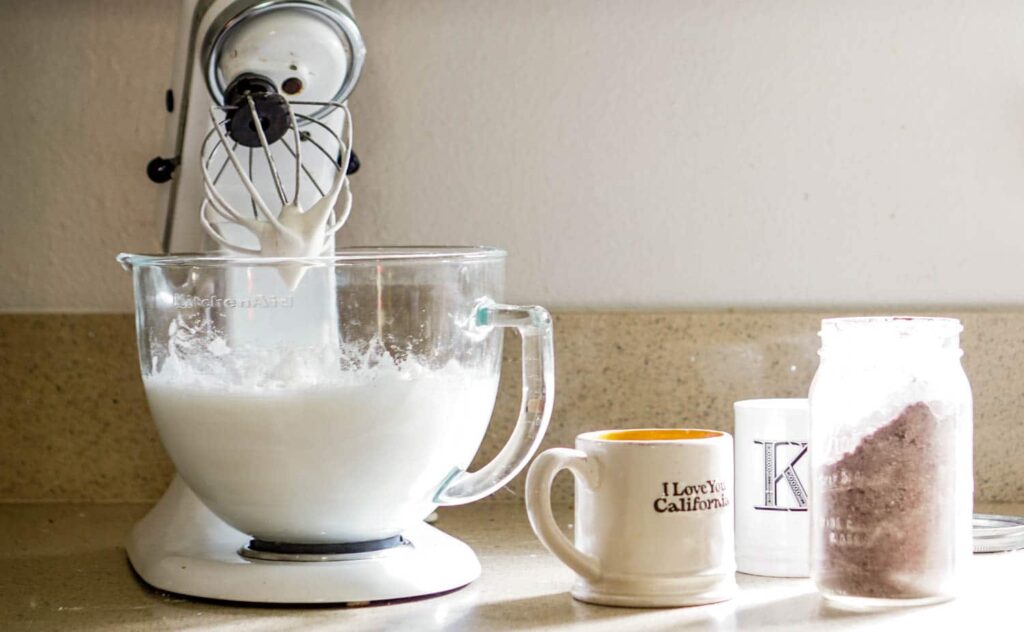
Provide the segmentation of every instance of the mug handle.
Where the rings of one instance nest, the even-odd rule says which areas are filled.
[[[475,472],[453,471],[442,485],[434,500],[438,505],[457,505],[472,502],[490,494],[506,484],[519,473],[536,451],[548,426],[553,406],[554,386],[554,360],[552,320],[549,313],[540,306],[517,306],[489,303],[483,303],[476,309],[472,324],[473,328],[514,327],[522,338],[522,400],[519,416],[510,438],[493,460]]]
[[[579,550],[560,529],[554,518],[550,500],[552,483],[556,475],[563,469],[569,470],[576,478],[592,489],[598,484],[598,475],[595,462],[582,451],[565,448],[552,448],[540,454],[531,465],[526,482],[526,506],[530,524],[541,543],[562,562],[584,579],[597,580],[601,575],[598,559]],[[577,529],[582,527],[577,523]]]

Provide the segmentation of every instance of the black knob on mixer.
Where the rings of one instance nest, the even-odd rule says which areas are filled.
[[[173,172],[176,168],[180,161],[176,158],[167,159],[159,156],[152,159],[147,165],[146,171],[149,179],[155,183],[165,183],[171,180]]]
[[[266,78],[255,74],[243,74],[234,80],[225,92],[225,102],[229,107],[227,115],[227,133],[234,141],[245,147],[256,148],[261,147],[260,132],[262,132],[268,146],[280,139],[290,128],[290,113],[288,103],[282,95],[278,94],[273,82]]]

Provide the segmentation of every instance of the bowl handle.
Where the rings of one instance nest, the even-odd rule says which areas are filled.
[[[435,502],[440,505],[455,505],[469,503],[484,497],[508,483],[526,464],[536,451],[548,426],[553,406],[554,386],[554,360],[552,319],[546,309],[538,306],[515,306],[489,303],[481,305],[475,312],[474,327],[515,327],[522,340],[522,400],[519,416],[510,438],[493,460],[475,472],[454,471],[446,480],[435,497]]]

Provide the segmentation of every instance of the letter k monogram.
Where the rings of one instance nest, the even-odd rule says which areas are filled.
[[[807,442],[782,441],[778,442],[755,440],[755,444],[762,445],[764,457],[764,503],[760,505],[755,505],[755,509],[777,511],[807,511],[807,491],[796,471],[796,465],[807,453]],[[781,473],[776,472],[779,452],[781,446],[794,446],[789,452],[796,448],[797,453],[787,462]],[[784,479],[791,493],[794,504],[784,505],[779,505],[778,484]]]

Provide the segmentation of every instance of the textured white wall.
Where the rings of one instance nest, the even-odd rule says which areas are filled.
[[[357,201],[345,243],[486,243],[510,249],[509,298],[561,307],[848,306],[882,303],[942,304],[1024,304],[1024,284],[1016,273],[1024,221],[1024,3],[1007,0],[830,2],[538,0],[474,2],[466,0],[355,0],[369,48],[367,71],[353,98],[357,144],[365,168],[353,180]],[[0,119],[8,130],[0,147],[0,307],[35,309],[125,309],[130,289],[110,258],[117,250],[156,248],[155,191],[141,172],[146,160],[161,149],[162,93],[168,79],[175,19],[174,3],[152,0],[0,1]]]
[[[170,74],[177,7],[175,2],[124,0],[0,0],[0,269],[0,308],[28,310],[130,310],[131,282],[112,258],[122,250],[154,251],[159,244],[155,219],[156,188],[145,176],[144,166],[162,144],[163,96]]]

